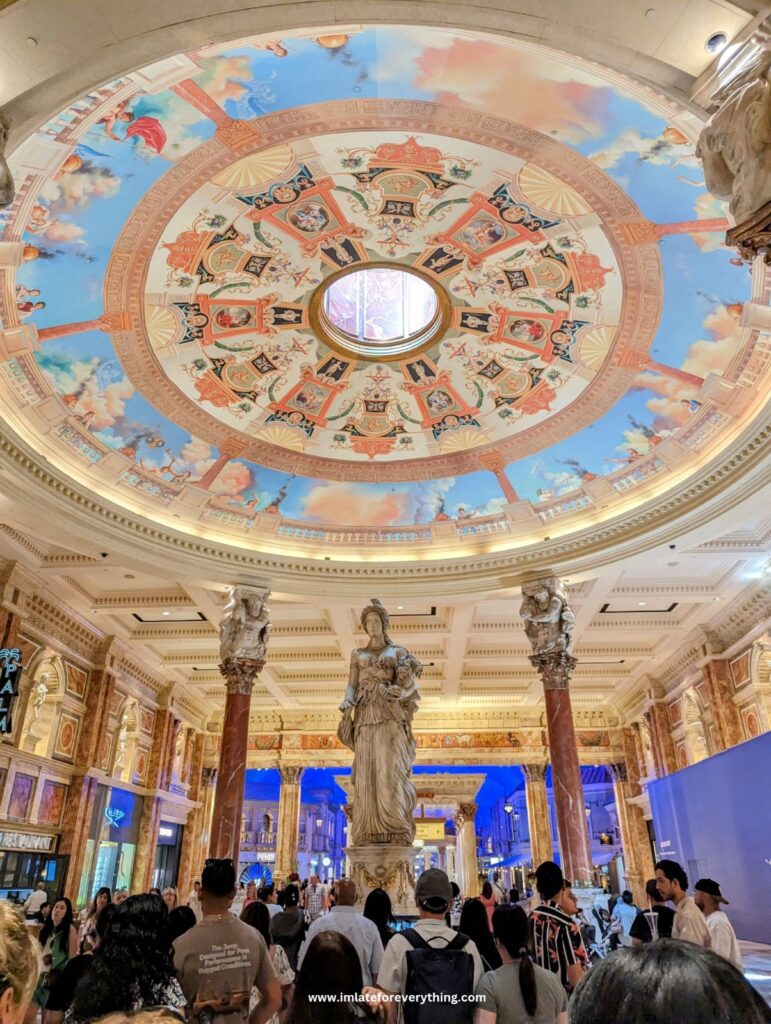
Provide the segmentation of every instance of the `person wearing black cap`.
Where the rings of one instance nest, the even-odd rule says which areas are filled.
[[[530,918],[530,932],[535,962],[540,966],[557,974],[566,990],[570,993],[583,976],[588,966],[588,957],[579,926],[574,917],[578,909],[577,902],[558,865],[551,861],[544,861],[536,870],[536,885],[542,901],[533,911]]]
[[[429,869],[421,874],[416,884],[415,897],[419,911],[419,920],[412,930],[395,933],[385,949],[378,974],[378,988],[393,995],[408,995],[408,973],[411,979],[417,974],[415,953],[422,953],[420,946],[425,944],[432,950],[447,950],[451,945],[458,962],[455,974],[460,974],[470,958],[473,971],[473,982],[470,992],[474,992],[483,974],[483,965],[475,943],[446,925],[445,914],[453,898],[452,888],[446,873],[438,869]],[[454,1021],[471,1021],[474,1007],[471,1001],[463,1003],[426,1003],[425,1007],[442,1014],[441,1019],[449,1024]],[[389,1021],[403,1020],[401,1002],[395,1000],[388,1003]]]
[[[711,949],[732,963],[741,972],[743,968],[741,955],[734,930],[727,916],[720,908],[721,904],[729,905],[729,901],[723,897],[719,884],[712,879],[704,878],[697,881],[694,886],[694,901],[704,915],[711,939]]]

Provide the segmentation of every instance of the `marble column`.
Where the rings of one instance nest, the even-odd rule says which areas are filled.
[[[474,802],[459,804],[457,813],[455,817],[456,837],[456,867],[457,883],[464,898],[479,896],[479,873],[477,856],[475,818],[477,806]]]
[[[181,901],[185,903],[192,886],[193,878],[199,877],[203,863],[201,844],[201,838],[204,828],[204,817],[205,813],[203,777],[203,761],[205,741],[205,733],[196,733],[188,738],[189,757],[185,774],[189,784],[187,797],[198,805],[189,811],[183,834],[177,883]]]
[[[279,801],[276,845],[275,876],[285,881],[289,874],[296,870],[299,834],[300,807],[302,767],[283,765],[278,768],[281,778]]]
[[[520,613],[525,621],[525,630],[534,650],[529,659],[541,676],[544,689],[552,778],[562,869],[566,880],[587,882],[592,880],[591,855],[576,737],[569,688],[570,676],[577,662],[572,653],[572,632],[576,619],[568,605],[566,592],[561,582],[553,576],[522,585],[523,602]]]
[[[225,709],[215,792],[209,851],[211,857],[231,858],[237,865],[240,845],[251,697],[254,679],[263,665],[255,663],[232,663],[224,667],[227,681]]]
[[[651,740],[652,753],[657,776],[661,778],[677,770],[677,758],[671,732],[671,724],[668,706],[661,700],[653,700],[643,716],[647,724]]]
[[[254,680],[264,666],[270,629],[269,612],[265,603],[269,594],[267,589],[245,586],[232,586],[229,592],[220,627],[220,671],[226,680],[226,698],[210,842],[210,857],[231,858],[237,866],[240,846],[251,698]]]
[[[525,793],[532,862],[535,869],[544,861],[553,859],[553,849],[548,802],[545,779],[546,765],[527,764],[522,766],[525,779]]]
[[[628,887],[633,893],[636,904],[642,908],[646,905],[645,885],[647,880],[654,876],[651,846],[642,809],[631,801],[633,790],[626,762],[608,765],[613,785],[616,810],[624,856],[625,875]]]
[[[161,816],[162,800],[159,796],[146,796],[143,801],[143,810],[140,818],[139,837],[136,850],[130,892],[147,892],[153,883],[152,878],[155,861]]]
[[[703,664],[702,670],[705,686],[706,700],[712,714],[713,731],[718,753],[742,742],[744,738],[740,713],[733,699],[733,683],[729,662],[719,658],[709,660]]]
[[[206,858],[210,842],[214,808],[214,799],[216,790],[217,768],[208,766],[204,766],[202,770],[202,777],[203,825],[200,838],[199,857],[201,865]]]

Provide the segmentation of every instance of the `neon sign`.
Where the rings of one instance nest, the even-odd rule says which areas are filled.
[[[22,658],[21,651],[17,648],[0,650],[0,665],[4,666],[0,674],[0,735],[10,735],[12,731],[13,719],[13,710],[15,701],[18,696],[18,684],[22,669]]]

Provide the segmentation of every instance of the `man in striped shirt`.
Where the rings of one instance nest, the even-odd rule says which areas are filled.
[[[535,962],[542,967],[558,975],[567,991],[571,992],[588,968],[588,957],[578,924],[573,918],[578,909],[577,903],[557,864],[547,860],[539,866],[536,872],[536,885],[542,901],[534,910],[530,918],[531,940]]]
[[[304,895],[304,907],[306,914],[307,922],[311,924],[322,915],[327,907],[327,892],[324,886],[322,886],[318,875],[315,874],[310,877],[310,884],[306,887]]]

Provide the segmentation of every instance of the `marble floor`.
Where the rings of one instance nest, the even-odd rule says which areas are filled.
[[[771,1006],[771,945],[757,943],[745,941],[740,941],[745,976],[763,996]]]

